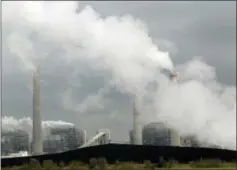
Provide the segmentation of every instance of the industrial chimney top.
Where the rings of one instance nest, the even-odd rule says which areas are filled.
[[[170,74],[170,78],[173,79],[173,78],[177,78],[178,74],[175,72],[171,72]]]

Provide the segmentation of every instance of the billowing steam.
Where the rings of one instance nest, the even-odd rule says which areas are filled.
[[[235,140],[236,136],[236,132],[234,129],[236,126],[236,111],[235,107],[236,99],[236,87],[226,86],[217,82],[214,68],[206,64],[199,59],[198,58],[176,68],[179,70],[180,75],[178,84],[173,84],[166,86],[161,86],[157,91],[154,98],[155,107],[158,118],[178,130],[182,135],[196,135],[198,139],[202,142],[217,145],[228,148],[236,148],[236,144]]]
[[[13,132],[19,130],[27,132],[30,136],[31,138],[32,130],[32,122],[31,118],[27,117],[19,119],[17,119],[13,117],[3,117],[2,120],[2,131],[9,132]],[[44,121],[42,122],[43,136],[46,137],[47,137],[48,133],[49,133],[50,129],[57,128],[69,128],[74,126],[74,124],[66,122],[60,120],[58,121]]]
[[[3,24],[4,40],[7,44],[10,53],[14,54],[21,63],[22,68],[26,71],[30,71],[38,65],[42,66],[53,59],[52,67],[47,72],[52,73],[55,68],[60,66],[59,62],[70,65],[72,74],[68,79],[69,84],[82,84],[79,77],[89,77],[93,76],[86,71],[84,71],[85,67],[103,78],[106,78],[105,84],[99,92],[86,98],[79,106],[76,101],[69,101],[70,97],[71,91],[67,90],[67,95],[63,95],[63,103],[67,109],[71,109],[78,112],[82,111],[86,111],[92,101],[101,107],[101,103],[105,100],[109,88],[115,86],[118,91],[131,95],[136,94],[139,102],[139,109],[142,114],[142,118],[144,122],[154,120],[166,122],[170,126],[176,128],[182,135],[196,135],[200,141],[207,142],[226,148],[236,149],[236,112],[235,108],[236,98],[236,87],[229,87],[217,82],[214,68],[206,64],[200,58],[194,59],[175,68],[179,73],[179,84],[170,84],[167,77],[161,72],[162,68],[170,71],[174,69],[168,52],[161,52],[149,36],[147,27],[143,22],[130,16],[123,16],[119,17],[113,16],[103,18],[89,6],[76,13],[77,6],[76,2],[3,2]],[[53,55],[55,51],[58,51],[57,55]],[[151,85],[155,84],[155,88]],[[20,122],[19,126],[23,126]]]

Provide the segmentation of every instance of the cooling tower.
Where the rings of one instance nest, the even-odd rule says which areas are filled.
[[[133,144],[136,145],[142,145],[142,126],[140,122],[139,121],[139,113],[136,106],[136,101],[135,99],[137,98],[134,98],[133,105],[133,129],[132,133],[133,139]]]
[[[170,134],[171,138],[171,146],[180,146],[181,145],[180,142],[181,144],[180,139],[181,141],[180,137],[180,136],[176,130],[172,129],[171,130],[171,136]],[[171,72],[170,75],[171,82],[176,83],[177,83],[177,73],[173,72]]]
[[[39,69],[37,69],[33,74],[33,120],[32,118],[33,122],[32,141],[32,154],[34,155],[41,154],[43,151],[42,132],[41,121],[41,111],[40,94],[40,82]]]

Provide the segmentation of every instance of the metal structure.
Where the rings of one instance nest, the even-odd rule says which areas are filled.
[[[197,140],[195,136],[194,136],[188,135],[190,136],[182,136],[181,139],[181,145],[187,147],[200,147],[200,144]]]
[[[17,153],[11,153],[8,155],[2,155],[1,158],[7,158],[20,157],[29,156],[27,151],[21,151]]]
[[[85,143],[86,139],[86,132],[78,129],[76,127],[72,126],[73,127],[58,127],[50,129],[50,133],[46,140],[45,139],[43,144],[44,152],[49,153],[64,152],[62,151],[72,150],[77,148]]]
[[[84,130],[80,130],[78,129],[74,126],[57,126],[55,127],[49,127],[47,130],[47,134],[44,135],[43,146],[43,152],[41,153],[54,153],[61,152],[69,150],[77,149],[80,146],[86,143],[86,133]],[[1,155],[6,157],[12,157],[21,156],[32,155],[33,142],[31,140],[30,142],[29,134],[28,132],[22,131],[18,130],[20,131],[4,131],[2,132],[1,143],[2,147],[1,151]]]
[[[99,130],[95,136],[91,139],[81,146],[78,148],[82,148],[92,146],[106,144],[110,143],[111,138],[110,135],[110,131],[107,129],[101,129],[103,130]]]
[[[222,149],[221,147],[217,145],[209,144],[206,142],[200,142],[195,135],[190,135],[186,136],[182,136],[181,139],[181,144],[182,146],[191,147],[200,147],[209,148],[213,148]]]
[[[143,144],[146,145],[164,146],[178,146],[180,145],[177,145],[176,140],[174,143],[173,140],[173,133],[174,133],[172,129],[168,128],[164,123],[151,123],[149,124],[144,126],[142,132]]]
[[[33,122],[32,139],[32,153],[33,155],[42,154],[43,152],[42,132],[41,122],[41,111],[40,94],[40,78],[39,69],[37,69],[33,74],[33,120],[32,118]]]
[[[22,131],[18,130],[20,131],[12,131],[14,132],[8,131],[2,131],[1,136],[1,155],[5,156],[9,156],[14,153],[25,152],[29,150],[29,134],[26,132]]]
[[[77,128],[73,126],[65,128],[59,127],[50,129],[50,134],[47,139],[45,139],[43,143],[42,132],[41,110],[40,95],[40,79],[39,68],[33,74],[33,118],[32,143],[29,142],[29,135],[22,132],[12,132],[12,134],[8,133],[2,133],[2,155],[8,155],[11,153],[17,153],[32,150],[31,154],[34,155],[41,154],[45,152],[51,153],[58,152],[97,145],[105,144],[110,143],[110,131],[107,129],[100,130],[93,138],[87,141],[86,136],[86,132],[78,130]],[[140,114],[138,110],[137,105],[136,97],[134,97],[133,106],[133,130],[130,131],[130,140],[132,144],[139,145],[145,144],[146,145],[159,145],[180,146],[181,142],[180,138],[179,134],[174,130],[166,127],[165,124],[159,123],[152,123],[147,125],[143,127],[140,121]],[[177,73],[170,73],[170,77],[171,83],[177,83]]]

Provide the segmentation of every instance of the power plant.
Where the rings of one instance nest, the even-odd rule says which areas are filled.
[[[40,93],[40,75],[39,68],[37,68],[37,69],[33,74],[33,116],[32,120],[33,120],[32,126],[33,124],[32,137],[32,154],[34,155],[41,154],[43,153],[43,149],[42,132],[42,126],[41,122],[42,122],[41,114],[41,110]]]
[[[1,133],[1,155],[8,155],[14,153],[18,153],[20,151],[25,151],[29,150],[29,134],[26,132],[20,130],[14,131],[10,131],[2,130]]]
[[[173,136],[174,130],[166,126],[164,123],[160,122],[152,122],[154,123],[150,123],[144,126],[142,131],[143,141],[143,145],[163,146],[176,146],[176,144],[174,141]]]
[[[153,145],[164,145],[175,146],[179,146],[181,145],[180,141],[180,137],[177,131],[173,129],[169,128],[165,125],[161,123],[153,123],[146,125],[143,127],[139,119],[139,115],[140,115],[138,110],[137,107],[136,97],[134,97],[133,104],[133,130],[130,131],[130,138],[131,142],[129,143],[136,145],[148,144]],[[170,77],[171,83],[177,83],[177,73],[175,72],[170,72],[169,79]]]
[[[32,130],[32,141],[29,140],[29,137],[23,137],[27,140],[20,140],[22,144],[15,144],[11,141],[10,143],[6,143],[7,136],[11,136],[10,132],[5,134],[5,139],[2,144],[5,148],[4,153],[12,152],[14,151],[10,149],[10,145],[14,145],[15,149],[14,152],[18,151],[19,153],[27,150],[27,146],[29,146],[28,151],[33,155],[37,155],[45,153],[61,152],[63,151],[87,147],[95,145],[107,144],[111,142],[110,130],[106,129],[99,130],[94,137],[87,141],[86,135],[86,131],[80,130],[74,126],[62,127],[52,127],[48,129],[49,133],[47,138],[43,137],[42,126],[41,110],[40,93],[40,72],[38,67],[37,69],[33,74],[33,107]],[[130,143],[136,145],[160,145],[179,146],[181,145],[180,138],[179,134],[175,130],[171,129],[160,123],[153,123],[143,126],[140,120],[140,114],[138,106],[138,99],[135,95],[133,98],[133,128],[130,134]],[[169,76],[172,83],[177,83],[177,73],[171,72]],[[21,135],[16,132],[14,139]],[[23,147],[15,147],[19,145]]]
[[[32,136],[25,131],[7,131],[2,134],[2,138],[1,142],[2,146],[2,157],[14,157],[18,156],[39,155],[45,153],[52,153],[65,151],[79,148],[92,146],[94,145],[105,144],[110,142],[110,131],[107,129],[103,129],[97,132],[97,133],[92,139],[88,140],[87,139],[86,131],[77,129],[75,126],[67,126],[59,127],[61,126],[48,127],[48,129],[43,129],[42,125],[40,93],[40,71],[38,67],[33,74],[33,103],[32,126]],[[46,130],[48,134],[43,138],[42,130]],[[30,136],[33,138],[30,141]]]
[[[40,72],[38,67],[37,69],[33,74],[33,109],[32,128],[33,126],[32,135],[32,149],[31,154],[34,155],[42,154],[43,152],[43,144],[49,147],[50,146],[46,145],[52,143],[52,140],[48,140],[48,142],[43,142],[42,135],[42,123],[41,112],[40,91]],[[59,129],[51,129],[51,131],[52,135],[57,134],[58,134],[59,138],[61,133],[65,137],[64,138],[65,139],[60,139],[63,140],[67,143],[66,147],[64,142],[63,147],[65,147],[69,149],[74,149],[78,147],[82,147],[94,145],[94,144],[99,142],[99,144],[104,143],[105,143],[110,140],[110,134],[109,130],[103,130],[99,131],[97,135],[93,138],[91,140],[87,141],[86,136],[86,132],[81,132],[75,129],[76,128],[63,129],[57,128]],[[71,144],[70,144],[66,141],[65,136],[66,137],[70,140],[71,140]],[[77,140],[81,140],[81,142],[76,142]],[[72,140],[73,136],[76,139]],[[49,148],[48,147],[47,151],[51,149]],[[77,138],[77,134],[81,134],[78,136]],[[54,140],[55,144],[57,140]],[[65,134],[66,132],[66,136],[64,134]],[[69,135],[72,134],[71,136]]]

